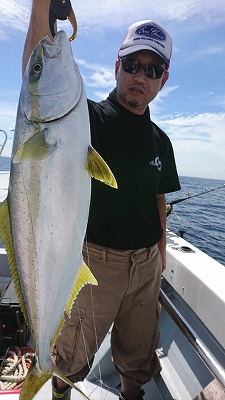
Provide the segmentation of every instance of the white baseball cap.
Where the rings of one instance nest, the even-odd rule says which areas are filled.
[[[148,50],[152,51],[156,53],[163,59],[168,69],[172,52],[172,40],[168,32],[159,24],[151,20],[143,20],[145,21],[140,21],[133,24],[129,27],[126,35],[120,49],[118,54],[119,58],[123,57],[134,52],[142,50]]]

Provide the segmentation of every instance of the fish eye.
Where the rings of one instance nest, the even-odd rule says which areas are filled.
[[[42,71],[42,64],[38,63],[36,63],[32,65],[32,71],[35,75],[39,75]]]

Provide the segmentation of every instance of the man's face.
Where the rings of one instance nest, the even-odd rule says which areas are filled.
[[[169,75],[166,70],[159,79],[152,79],[146,76],[143,67],[135,74],[130,73],[123,71],[122,66],[122,61],[117,59],[115,67],[115,75],[117,83],[117,98],[120,104],[130,111],[136,114],[140,115],[144,113],[147,106],[153,100],[164,85],[167,80]],[[141,66],[152,65],[161,65],[165,67],[165,64],[163,64],[163,60],[155,53],[151,51],[146,50],[142,50],[126,56],[126,59],[137,61]]]

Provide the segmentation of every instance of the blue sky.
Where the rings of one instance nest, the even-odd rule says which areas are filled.
[[[78,35],[72,44],[73,54],[79,66],[85,82],[88,97],[97,100],[104,98],[115,85],[114,74],[114,66],[118,50],[129,25],[139,20],[152,19],[162,24],[170,33],[173,39],[173,52],[170,69],[170,77],[162,91],[150,106],[152,119],[169,135],[173,144],[179,175],[219,179],[225,180],[225,0],[206,1],[200,0],[154,0],[142,2],[122,0],[71,0],[77,17],[78,27]],[[16,113],[21,83],[21,63],[23,47],[30,14],[31,0],[0,0],[0,47],[1,51],[0,74],[0,128],[6,131],[10,139],[2,154],[10,157],[13,133],[9,130],[15,128]],[[71,33],[69,23],[61,23],[59,27]],[[0,131],[0,142],[4,141]]]

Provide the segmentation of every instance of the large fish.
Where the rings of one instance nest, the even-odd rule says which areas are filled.
[[[18,109],[14,140],[8,197],[0,206],[0,239],[4,241],[18,298],[25,317],[34,337],[36,365],[28,375],[22,387],[20,399],[31,400],[40,388],[54,374],[61,376],[52,362],[50,355],[50,349],[62,326],[64,311],[69,314],[75,297],[83,285],[87,283],[98,284],[88,267],[82,264],[82,248],[88,217],[92,176],[116,188],[116,182],[109,168],[91,146],[87,101],[82,78],[74,61],[69,41],[65,32],[59,31],[53,41],[46,37],[40,41],[30,57],[23,80]]]

